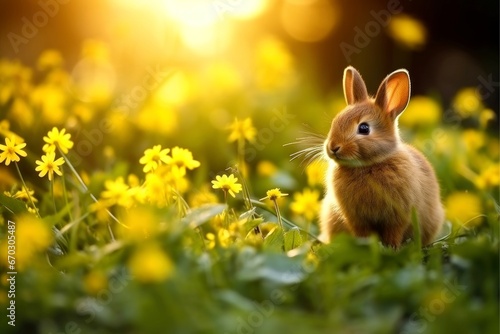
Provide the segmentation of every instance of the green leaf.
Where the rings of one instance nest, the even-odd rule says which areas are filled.
[[[303,257],[299,257],[291,258],[282,253],[257,253],[255,249],[251,248],[243,248],[238,257],[238,261],[240,268],[236,274],[237,278],[244,281],[250,281],[262,279],[282,284],[292,284],[300,282],[306,277],[306,273],[302,269],[302,265]]]
[[[189,226],[192,228],[195,228],[205,223],[217,215],[221,213],[228,207],[224,204],[209,204],[190,210],[185,217],[180,220],[184,225]]]
[[[300,246],[304,243],[303,242],[301,235],[300,230],[296,228],[293,228],[285,233],[284,238],[284,247],[286,252],[287,252]]]
[[[27,208],[24,202],[14,198],[5,195],[1,193],[0,194],[0,205],[4,206],[11,213],[16,215],[26,213],[28,212]]]
[[[265,249],[269,250],[278,251],[283,251],[284,239],[283,231],[280,227],[276,227],[270,231],[265,238],[263,244]]]
[[[263,223],[263,218],[259,218],[255,219],[250,219],[244,222],[242,225],[244,229],[245,235],[252,230],[258,225]]]

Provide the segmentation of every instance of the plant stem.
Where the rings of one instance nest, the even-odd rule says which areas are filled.
[[[65,176],[64,170],[63,169],[63,174],[61,177],[63,190],[63,194],[66,206],[68,206],[69,205],[67,193],[66,187]],[[72,213],[71,212],[71,208],[68,212],[68,214],[71,222],[72,221],[73,221]]]
[[[32,199],[23,177],[20,170],[18,165],[17,162],[14,161],[18,174],[21,180],[23,186],[30,202],[33,207],[35,211],[37,216],[40,217],[40,216],[39,212]]]
[[[282,230],[283,234],[285,233],[283,224],[279,208],[277,201],[278,200],[273,200],[274,205],[278,222]]]
[[[91,193],[86,185],[78,173],[65,154],[58,148],[59,151],[61,155],[62,155],[70,169],[82,187],[84,191],[84,192],[89,193],[89,195],[93,201],[97,203],[98,199]],[[119,221],[117,217],[115,217],[107,208],[106,210],[107,212],[110,217],[116,222],[124,227],[128,229],[129,227]],[[108,224],[108,230],[112,241],[115,241],[115,238],[113,232],[109,223]]]
[[[50,194],[52,198],[53,206],[54,210],[54,214],[57,214],[57,209],[55,201],[54,192],[54,179],[53,174],[50,181]]]

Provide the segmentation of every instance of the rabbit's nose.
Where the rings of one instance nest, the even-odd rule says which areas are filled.
[[[333,158],[335,155],[335,158],[340,149],[341,148],[340,145],[338,145],[330,144],[328,148],[329,150],[329,156]]]

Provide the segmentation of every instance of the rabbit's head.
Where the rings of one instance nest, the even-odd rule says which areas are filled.
[[[397,118],[405,109],[408,104],[410,96],[410,81],[408,72],[403,69],[395,71],[386,77],[380,85],[375,98],[368,97],[366,86],[357,70],[350,66],[345,69],[343,80],[344,95],[348,106],[333,119],[330,131],[325,142],[326,154],[339,165],[353,167],[366,166],[381,162],[397,150],[400,141],[397,123]]]

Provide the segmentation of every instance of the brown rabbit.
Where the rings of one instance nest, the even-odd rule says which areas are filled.
[[[433,168],[420,152],[400,139],[397,123],[398,116],[404,111],[408,104],[410,96],[410,81],[408,72],[403,69],[397,70],[386,77],[381,84],[374,99],[368,96],[365,84],[357,70],[352,67],[347,67],[344,72],[343,85],[347,107],[334,118],[324,146],[326,153],[330,159],[326,180],[326,195],[322,205],[321,220],[321,240],[328,242],[332,236],[341,232],[350,232],[356,236],[363,237],[373,233],[377,234],[384,245],[399,247],[403,241],[412,236],[411,212],[414,207],[419,221],[423,246],[429,244],[437,234],[444,220],[444,213],[440,198],[440,190]]]

